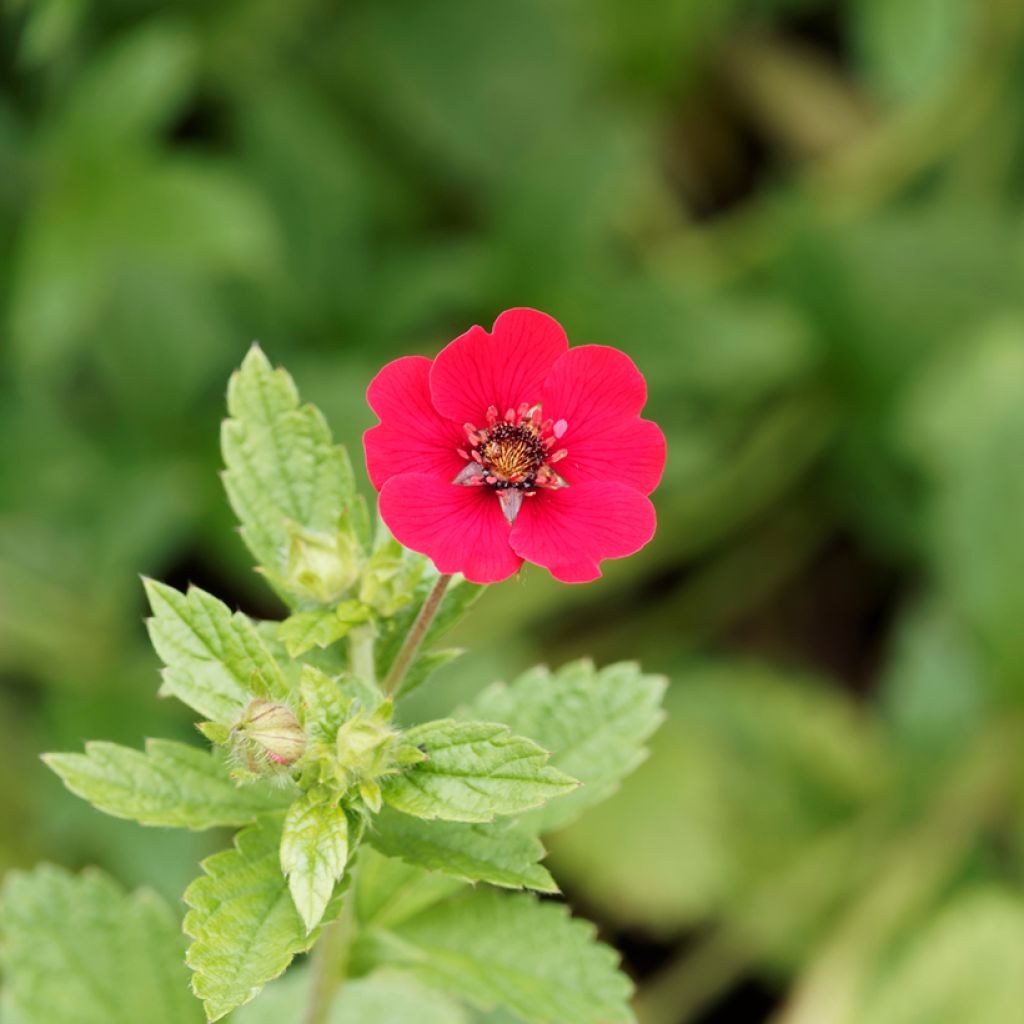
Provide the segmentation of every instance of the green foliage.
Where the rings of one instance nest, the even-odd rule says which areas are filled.
[[[540,902],[530,895],[502,895],[491,891],[469,892],[423,911],[386,931],[370,931],[359,938],[354,954],[357,972],[381,964],[402,966],[424,980],[484,1008],[505,1007],[529,1024],[594,1024],[597,1020],[615,1024],[634,1020],[627,1004],[632,989],[628,981],[617,969],[615,952],[595,941],[592,925],[571,919],[565,906]]]
[[[65,753],[45,755],[45,760],[70,790],[108,814],[135,820],[142,824],[199,829],[250,824],[258,814],[287,806],[289,791],[263,782],[240,784],[232,781],[222,757],[176,742],[149,738],[143,752],[98,740],[88,743],[84,754]]]
[[[292,615],[281,624],[278,635],[292,658],[298,657],[315,647],[326,648],[343,638],[355,626],[369,619],[369,609],[357,601],[350,600],[339,603],[335,608],[302,612]]]
[[[1021,5],[1010,0],[742,0],[577,4],[443,0],[421,6],[246,3],[107,5],[80,0],[12,0],[0,15],[6,65],[0,85],[0,433],[0,706],[6,745],[0,768],[0,870],[42,859],[101,864],[121,879],[150,879],[171,894],[211,839],[134,829],[75,804],[35,760],[40,749],[75,749],[90,735],[138,747],[142,735],[187,737],[178,702],[153,702],[136,574],[200,582],[234,607],[277,615],[230,530],[228,505],[215,487],[217,398],[245,340],[258,334],[317,402],[356,461],[368,379],[390,357],[433,353],[467,327],[521,302],[554,312],[575,342],[603,341],[626,349],[649,378],[649,415],[664,427],[670,450],[654,544],[589,588],[556,587],[540,572],[492,590],[446,645],[471,647],[470,658],[424,648],[398,708],[401,725],[447,716],[493,680],[593,653],[601,665],[640,654],[646,669],[672,676],[671,719],[634,781],[554,837],[556,875],[614,932],[656,934],[693,960],[667,955],[677,987],[715,1002],[744,975],[770,979],[784,1005],[854,933],[859,961],[894,969],[933,926],[932,910],[919,905],[881,939],[847,927],[848,910],[870,903],[894,854],[913,848],[917,878],[939,853],[950,858],[944,894],[968,878],[1004,893],[1022,877],[1024,821],[1017,758],[1003,764],[995,795],[943,816],[951,780],[975,747],[995,749],[1019,719],[1022,674],[1019,458],[1022,173]],[[307,664],[323,671],[348,698],[383,677],[422,598],[429,568],[410,554],[397,566],[383,556],[341,599],[366,599],[375,620],[292,660],[273,623],[257,627],[290,685],[287,707],[325,745],[348,711],[305,714],[298,688]],[[302,612],[318,610],[348,569],[348,546],[273,507],[252,535],[275,538],[278,567],[303,584]],[[286,780],[306,770],[249,760],[230,733],[240,711],[236,682],[205,691],[234,768]],[[385,917],[451,881],[381,856],[364,844],[356,863],[412,873]],[[590,783],[524,817],[567,816],[593,791]],[[977,970],[935,969],[937,991],[1000,960],[991,951]],[[644,988],[656,997],[661,982],[633,946]],[[665,1019],[699,1018],[694,999],[673,1004]],[[812,1024],[837,1024],[827,999]],[[434,667],[436,685],[411,690]]]
[[[623,777],[634,771],[647,754],[643,745],[662,720],[661,701],[667,683],[663,678],[643,675],[635,664],[621,663],[596,671],[592,662],[579,660],[553,673],[542,667],[530,670],[509,686],[497,684],[478,695],[466,716],[505,723],[515,732],[529,736],[552,753],[552,765],[581,782],[580,787],[567,796],[529,814],[528,822],[539,831],[549,831],[568,824],[587,808],[609,797]]]
[[[312,793],[307,793],[290,806],[285,819],[280,846],[280,863],[282,872],[288,877],[290,893],[309,933],[319,923],[332,896],[336,884],[344,872],[348,855],[348,821],[344,810],[336,804],[325,800]]]
[[[548,763],[548,752],[502,723],[442,719],[402,729],[393,721],[394,701],[376,685],[376,666],[390,670],[433,582],[422,580],[425,563],[385,538],[367,561],[352,527],[353,494],[350,470],[317,409],[299,406],[293,382],[254,349],[232,381],[224,437],[228,487],[254,553],[264,561],[272,585],[298,608],[281,623],[256,622],[194,586],[186,594],[148,579],[150,639],[165,665],[163,688],[205,716],[199,730],[217,748],[211,753],[168,740],[150,740],[143,752],[106,742],[90,743],[83,754],[47,754],[46,761],[72,791],[112,814],[148,824],[190,827],[242,826],[231,848],[208,857],[184,895],[192,986],[212,1022],[248,1003],[337,919],[358,863],[365,873],[325,955],[345,959],[349,945],[369,949],[407,929],[437,948],[415,956],[418,974],[481,1006],[505,1002],[532,1021],[622,1020],[628,984],[615,970],[613,954],[593,944],[590,929],[568,921],[562,910],[522,901],[480,903],[483,893],[457,903],[466,930],[452,926],[450,896],[466,882],[556,892],[534,825],[491,821],[497,815],[518,815],[577,788],[577,781]],[[483,702],[557,741],[561,760],[584,769],[598,799],[641,759],[643,741],[657,723],[662,684],[624,665],[600,674],[583,662],[560,673],[549,694],[544,671],[526,677],[509,692],[490,692]],[[330,1019],[394,1019],[420,990],[390,975],[347,992],[329,1011]],[[389,691],[420,684],[439,655],[429,646],[466,611],[481,589],[455,580],[439,607],[404,677],[387,681]],[[520,950],[510,944],[504,961],[490,962],[503,933],[523,941],[529,928],[545,928],[552,947],[519,968]],[[486,914],[494,915],[499,928],[466,973],[452,965],[459,947],[476,945],[473,936]],[[465,1019],[457,1004],[431,994],[425,1004],[443,1022]],[[278,990],[294,1018],[307,996],[290,982]],[[511,991],[523,976],[540,992],[537,999]],[[358,585],[359,599],[341,596]]]
[[[511,733],[507,726],[495,723],[442,720],[409,729],[404,735],[405,740],[426,754],[426,759],[402,773],[385,780],[383,792],[385,801],[402,812],[424,818],[463,822],[489,822],[497,815],[516,814],[537,806],[549,799],[570,792],[577,784],[575,780],[547,764],[548,754],[532,741]]]
[[[292,378],[282,369],[274,370],[258,346],[253,346],[238,372],[232,377],[228,392],[229,418],[222,427],[222,450],[227,468],[223,477],[231,503],[242,524],[242,537],[273,586],[294,602],[327,602],[342,595],[358,575],[359,545],[351,530],[353,520],[361,525],[365,512],[356,503],[352,470],[345,451],[333,443],[329,429],[320,411],[311,406],[301,406]]]
[[[144,580],[153,615],[147,622],[153,645],[166,667],[163,673],[161,692],[176,697],[213,721],[229,726],[235,725],[252,696],[279,698],[287,695],[288,687],[281,670],[270,654],[252,622],[240,613],[232,613],[222,602],[196,587],[183,594],[154,580]]]
[[[542,844],[522,826],[505,822],[478,824],[444,821],[426,821],[386,808],[376,819],[366,838],[376,849],[390,857],[400,858],[409,864],[471,882],[481,881],[508,888],[527,888],[545,892],[557,892],[557,887],[547,870],[538,863],[545,854]]]
[[[77,877],[55,867],[43,866],[30,873],[11,873],[0,892],[1,961],[5,975],[4,1011],[21,1024],[133,1024],[142,1020],[155,1024],[198,1024],[204,1017],[188,990],[183,960],[184,944],[176,919],[164,902],[147,890],[129,895],[103,874],[93,871]]]
[[[1017,893],[983,889],[962,894],[923,927],[889,962],[878,966],[878,975],[855,1014],[856,1022],[886,1024],[998,1024],[1012,1018],[1024,997],[1024,908]]]
[[[185,959],[193,972],[192,989],[204,1003],[209,1021],[217,1020],[252,999],[264,984],[283,972],[296,954],[310,948],[318,934],[308,932],[295,907],[279,863],[282,828],[281,818],[266,818],[239,833],[233,848],[213,855],[201,863],[205,874],[192,883],[183,895],[189,909],[184,922],[185,932],[193,939]]]
[[[326,1024],[407,1024],[412,1020],[418,1024],[470,1024],[469,1018],[463,1009],[443,994],[432,990],[408,975],[393,971],[382,971],[368,977],[348,981],[334,1001],[326,1019]],[[232,1019],[239,1024],[275,1024],[294,1019],[303,1012],[308,982],[307,972],[296,970],[280,981],[271,984],[260,999],[246,1007]]]

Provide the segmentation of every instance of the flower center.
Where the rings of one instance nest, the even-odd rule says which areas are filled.
[[[567,455],[567,449],[552,450],[568,428],[565,421],[544,420],[540,407],[523,403],[518,410],[509,409],[501,419],[495,406],[487,410],[487,427],[479,428],[470,423],[464,424],[468,445],[458,453],[468,462],[452,483],[468,486],[489,486],[497,493],[504,515],[510,524],[514,522],[524,497],[533,496],[538,488],[555,488],[567,485],[551,467]]]

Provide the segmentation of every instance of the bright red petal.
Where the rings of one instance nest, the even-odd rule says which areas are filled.
[[[659,484],[665,461],[665,438],[656,424],[638,418],[647,398],[646,380],[630,358],[615,348],[598,345],[574,347],[559,359],[546,380],[543,392],[544,417],[566,423],[558,445],[568,451],[568,456],[554,467],[570,485],[596,480],[620,481],[649,494]]]
[[[456,451],[467,443],[462,426],[440,417],[431,402],[429,387],[430,359],[415,356],[402,358],[388,364],[378,373],[369,386],[367,396],[369,403],[382,422],[364,433],[364,444],[368,472],[374,487],[379,490],[390,477],[403,473],[423,472],[436,474],[443,482],[449,483],[465,465],[465,460]]]
[[[506,311],[498,317],[490,334],[477,326],[455,339],[438,354],[431,369],[430,388],[435,408],[444,416],[461,424],[468,422],[484,427],[488,407],[495,406],[501,415],[524,402],[533,405],[540,401],[544,382],[552,368],[568,349],[568,342],[564,331],[554,319],[533,309],[520,308]]]
[[[591,481],[616,481],[627,484],[645,494],[649,494],[659,485],[666,461],[666,441],[661,429],[651,421],[636,418],[616,420],[603,429],[575,439],[566,444],[567,456],[553,467],[571,486]]]
[[[380,515],[400,544],[430,557],[441,573],[461,573],[474,583],[494,583],[513,575],[521,567],[522,559],[514,553],[509,543],[510,528],[503,518],[495,493],[490,487],[453,485],[436,476],[418,473],[390,477],[380,491]]]
[[[511,534],[511,545],[515,552],[527,561],[546,567],[558,579],[565,582],[586,582],[600,577],[599,563],[602,559],[623,557],[634,553],[646,544],[654,534],[656,522],[654,509],[649,499],[632,487],[614,482],[587,482],[575,486],[541,491],[525,500]]]

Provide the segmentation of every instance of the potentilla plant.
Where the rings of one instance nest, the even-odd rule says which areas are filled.
[[[410,722],[404,713],[405,698],[459,652],[435,646],[487,585],[515,574],[529,561],[572,583],[595,579],[603,559],[631,554],[651,539],[655,523],[650,498],[666,459],[663,434],[640,416],[646,394],[643,376],[623,353],[601,345],[570,347],[559,324],[539,312],[519,308],[500,315],[491,333],[474,326],[435,357],[398,359],[377,374],[367,395],[381,422],[365,434],[366,462],[384,522],[374,531],[348,460],[315,407],[301,406],[292,380],[254,347],[230,382],[222,442],[227,493],[259,570],[290,611],[284,621],[255,621],[194,586],[186,593],[147,579],[150,639],[164,664],[161,692],[192,707],[211,748],[153,739],[140,751],[101,741],[45,759],[70,789],[107,813],[160,827],[240,827],[231,847],[210,857],[185,894],[191,998],[169,914],[148,894],[126,897],[102,875],[73,876],[48,868],[10,878],[3,899],[7,998],[21,1024],[144,1020],[157,1024],[220,1019],[251,1001],[299,955],[319,946],[311,959],[234,1017],[239,1021],[465,1022],[463,1003],[537,1024],[628,1022],[631,987],[612,952],[560,902],[535,895],[557,893],[539,836],[570,823],[636,766],[659,719],[663,681],[626,662],[598,670],[588,661],[530,671],[511,683],[494,685],[441,721]],[[91,959],[69,954],[68,941],[90,948]]]

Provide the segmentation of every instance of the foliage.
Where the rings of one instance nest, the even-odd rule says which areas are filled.
[[[421,657],[395,721],[410,726],[472,704],[482,682],[593,654],[601,666],[629,656],[672,678],[666,724],[625,786],[550,840],[555,877],[627,951],[644,1023],[692,1021],[731,992],[750,1021],[798,1004],[815,1024],[936,1016],[968,992],[979,1020],[990,1010],[973,983],[1016,999],[1012,938],[1024,842],[1018,733],[1021,653],[1021,248],[1024,19],[1019,4],[997,0],[726,0],[653,5],[435,2],[428,6],[227,1],[219,6],[20,1],[0,13],[0,713],[5,724],[0,777],[0,867],[97,863],[129,886],[146,881],[174,899],[222,835],[143,828],[80,808],[34,756],[100,736],[135,766],[143,736],[164,736],[204,754],[178,701],[153,702],[137,571],[244,609],[294,694],[300,675],[327,706],[355,698],[346,652],[364,623],[305,606],[278,637],[285,605],[255,578],[214,475],[223,383],[255,334],[352,445],[371,419],[362,389],[385,358],[434,351],[462,329],[516,303],[553,312],[574,338],[627,349],[650,379],[650,414],[666,428],[670,455],[654,544],[592,589],[555,588],[539,573],[489,592],[466,627]],[[475,835],[448,870],[503,885],[539,866],[521,829],[497,857],[488,825],[408,821],[386,806],[363,838],[358,864],[415,876],[380,913],[426,898],[417,866],[388,856],[389,831],[439,827],[404,849],[429,866],[448,856],[449,831]],[[375,609],[377,678],[382,678],[431,581],[395,608],[409,565],[379,541],[377,578],[347,599]],[[276,522],[318,587],[342,555],[321,521],[309,536]],[[239,706],[231,673],[202,715],[230,730]],[[574,816],[593,788],[588,783],[523,817]],[[318,453],[320,422],[294,405],[287,431]],[[392,972],[351,983],[355,1018],[389,984]],[[314,454],[302,467],[330,478],[334,503],[345,469]],[[266,757],[247,740],[230,769],[264,768]],[[95,798],[115,809],[116,777],[101,776]],[[91,744],[75,787],[96,786]],[[197,662],[168,673],[184,694]],[[420,993],[404,971],[393,992]],[[316,668],[343,694],[316,689]]]
[[[530,725],[550,716],[547,691],[530,685],[538,673],[512,688],[510,701],[491,700],[497,721],[440,719],[400,728],[394,719],[394,697],[377,683],[375,639],[392,635],[382,624],[407,607],[422,608],[415,592],[427,566],[387,575],[387,601],[362,602],[384,565],[352,517],[351,473],[317,410],[299,406],[293,382],[254,347],[232,381],[223,442],[230,469],[225,481],[251,547],[270,583],[294,610],[281,624],[257,623],[196,587],[186,594],[147,579],[152,643],[165,664],[162,693],[176,696],[208,719],[197,723],[214,750],[151,739],[143,752],[104,742],[88,744],[85,754],[48,754],[45,760],[70,789],[101,810],[145,824],[205,828],[243,824],[231,848],[208,857],[184,895],[192,989],[213,1022],[246,1004],[318,940],[324,927],[344,930],[357,976],[382,967],[399,968],[486,1009],[503,1006],[528,1022],[632,1020],[626,1002],[631,990],[613,951],[595,942],[591,927],[569,919],[566,910],[497,891],[448,895],[438,903],[427,871],[505,888],[557,889],[544,867],[536,822],[507,821],[575,789],[580,782],[547,763],[551,754],[501,720]],[[613,667],[600,676],[584,664],[559,677],[570,680],[563,716],[580,718],[575,727],[548,722],[544,735],[557,758],[599,783],[595,798],[636,764],[645,738],[656,723],[661,681],[648,685],[631,666]],[[46,922],[18,907],[24,889],[39,901],[53,888],[53,912],[88,913],[92,891],[44,869],[13,887],[2,907],[20,933],[8,965],[25,1024],[41,1021],[38,973],[26,935],[51,942]],[[353,879],[366,835],[380,856],[398,858],[416,869],[406,879],[428,894],[413,917],[372,920],[354,931]],[[118,979],[104,966],[99,977],[108,1022],[116,1024],[140,998],[160,999],[156,987],[118,1003]],[[415,641],[430,644],[468,606],[477,589],[457,586],[439,603],[439,623]],[[316,631],[315,643],[299,642],[312,615],[350,621],[357,629]],[[86,957],[63,966],[73,985],[89,986],[91,965]],[[304,660],[316,647],[337,660],[332,672]],[[634,700],[648,704],[653,703],[639,729],[628,712]],[[389,886],[388,871],[378,869],[361,887],[377,885]],[[622,722],[609,708],[608,680],[614,681]],[[394,650],[393,661],[413,667],[416,659]],[[333,1014],[331,999],[318,1012]],[[397,678],[388,690],[403,694]]]

